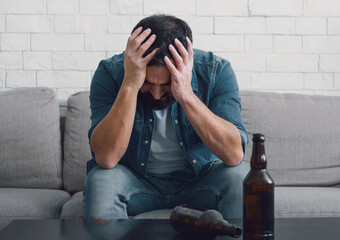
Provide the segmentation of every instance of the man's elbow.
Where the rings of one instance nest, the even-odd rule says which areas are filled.
[[[119,160],[118,158],[118,161],[115,157],[111,156],[102,156],[98,154],[97,156],[95,153],[95,158],[98,165],[103,168],[106,169],[111,169],[115,167],[118,164]]]
[[[94,153],[97,164],[101,167],[106,169],[110,169],[115,167],[125,153],[126,152],[126,148],[122,147],[119,149],[109,149],[105,150],[101,148],[100,147],[100,146],[96,144],[96,142],[91,139],[91,148],[93,153]]]
[[[115,167],[118,163],[122,157],[124,155],[125,151],[112,151],[106,152],[102,150],[103,151],[99,151],[92,148],[95,158],[96,161],[99,166],[105,169],[111,169]]]
[[[222,159],[223,161],[226,165],[231,167],[236,166],[242,162],[244,155],[242,145],[240,150],[239,148],[235,149],[231,154],[231,152],[225,153],[225,155],[223,159]]]

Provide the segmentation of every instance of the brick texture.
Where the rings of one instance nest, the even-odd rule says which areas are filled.
[[[46,0],[1,0],[0,14],[45,14],[46,12]]]
[[[301,0],[284,0],[286,1],[278,0],[249,0],[249,10],[252,16],[253,15],[278,16],[300,16],[301,14]]]
[[[7,18],[6,27],[6,31],[12,33],[52,33],[53,29],[53,16],[35,15],[8,15]]]
[[[247,8],[247,0],[240,0],[236,1],[232,0],[209,0],[211,1],[203,0],[196,0],[196,15],[207,16],[247,16],[248,11]]]
[[[340,0],[334,0],[175,0],[25,0],[0,0],[0,91],[12,88],[27,86],[31,87],[46,86],[56,89],[60,105],[65,107],[68,96],[74,92],[89,89],[91,80],[100,60],[121,52],[125,50],[127,40],[134,26],[144,17],[157,13],[163,13],[175,15],[187,22],[192,29],[194,48],[210,51],[230,61],[238,79],[240,90],[252,90],[303,93],[307,94],[340,95]]]

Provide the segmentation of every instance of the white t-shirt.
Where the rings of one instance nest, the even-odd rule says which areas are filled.
[[[175,134],[174,128],[171,116],[171,105],[163,109],[154,111],[154,126],[149,156],[147,167],[147,172],[152,175],[164,175],[176,171],[188,171],[191,167],[190,165],[181,152],[179,144]]]

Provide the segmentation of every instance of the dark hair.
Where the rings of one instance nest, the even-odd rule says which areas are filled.
[[[148,64],[148,66],[165,66],[164,56],[167,56],[171,59],[173,59],[168,47],[170,43],[178,50],[174,43],[174,39],[176,38],[183,44],[186,49],[188,48],[186,37],[189,37],[190,41],[193,42],[192,36],[192,32],[188,24],[184,21],[180,19],[170,15],[161,14],[157,14],[145,18],[140,21],[134,28],[132,32],[136,30],[138,27],[142,26],[144,30],[148,28],[152,29],[152,33],[145,39],[143,43],[153,34],[157,35],[156,36],[156,40],[145,53],[144,57],[153,51],[154,49],[159,48],[153,59]]]

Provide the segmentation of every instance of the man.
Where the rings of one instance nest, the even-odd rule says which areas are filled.
[[[91,83],[90,100],[92,113],[91,117],[92,123],[89,133],[90,144],[94,159],[88,162],[88,173],[84,186],[84,218],[93,219],[125,218],[148,211],[165,208],[172,208],[180,204],[187,204],[193,207],[219,210],[225,218],[242,217],[242,182],[249,169],[242,161],[248,138],[240,113],[241,109],[237,81],[229,62],[210,53],[192,48],[192,34],[188,25],[183,21],[175,17],[166,15],[153,15],[142,20],[136,25],[128,39],[125,52],[106,60],[101,61]]]

